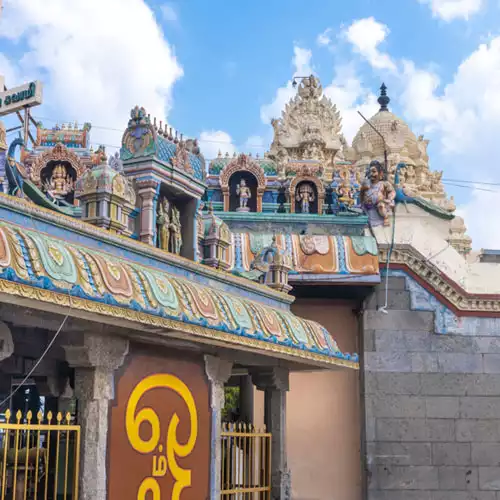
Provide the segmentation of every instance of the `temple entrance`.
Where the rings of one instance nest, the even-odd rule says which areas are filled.
[[[229,184],[230,199],[229,202],[229,211],[236,211],[240,206],[240,196],[237,191],[239,185],[241,190],[241,181],[243,180],[247,188],[249,188],[251,195],[247,202],[247,206],[250,212],[257,212],[257,189],[258,183],[256,177],[251,173],[247,171],[237,171],[230,177]]]
[[[220,498],[227,500],[269,500],[271,496],[271,444],[272,434],[266,431],[265,425],[258,426],[253,424],[253,385],[248,375],[232,376],[225,388],[225,403],[222,413],[221,454],[221,491]]]
[[[297,186],[295,192],[295,213],[305,213],[318,214],[318,192],[316,186],[312,182],[306,181],[301,181]]]

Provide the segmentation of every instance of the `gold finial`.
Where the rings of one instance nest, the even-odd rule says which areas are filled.
[[[22,413],[19,409],[16,413],[16,417],[17,423],[20,423],[22,417]]]
[[[38,425],[39,423],[40,425],[43,419],[43,414],[41,410],[39,410],[37,414]]]
[[[62,413],[60,412],[58,412],[56,418],[56,419],[58,423],[59,425],[63,419]]]
[[[11,417],[11,410],[9,409],[7,409],[5,413],[6,422],[8,423]]]
[[[67,412],[65,418],[68,425],[70,424],[71,420],[71,416],[70,412]]]
[[[31,410],[30,409],[27,413],[26,417],[28,425],[29,423],[30,425],[30,423],[32,419],[33,414]]]
[[[47,415],[47,422],[50,426],[50,423],[53,417],[52,411],[49,411]]]

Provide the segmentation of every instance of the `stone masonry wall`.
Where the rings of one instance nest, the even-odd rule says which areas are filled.
[[[385,297],[382,284],[367,302],[364,320],[364,353],[363,366],[365,379],[366,427],[366,460],[368,472],[368,500],[500,500],[500,332],[478,332],[468,336],[434,334],[434,312],[410,310],[410,292],[406,290],[406,277],[391,277],[389,283],[389,314],[376,311],[377,305],[383,305]]]

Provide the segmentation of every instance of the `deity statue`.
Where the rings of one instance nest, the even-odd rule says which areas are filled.
[[[367,178],[364,182],[361,188],[361,201],[364,208],[368,214],[370,226],[376,226],[380,225],[389,226],[389,215],[391,210],[395,205],[395,199],[396,193],[390,182],[384,180],[384,174],[382,165],[378,161],[374,160],[370,164],[367,174]]]
[[[240,184],[236,188],[236,193],[239,198],[239,207],[235,210],[241,212],[247,212],[251,210],[247,205],[248,201],[251,197],[251,193],[250,188],[246,186],[246,181],[243,179],[241,179]]]
[[[70,193],[74,190],[74,183],[71,177],[68,173],[66,167],[62,164],[57,164],[54,168],[51,176],[49,180],[44,183],[44,187],[47,193],[48,193],[53,197],[59,199],[63,199]]]
[[[114,155],[110,156],[109,160],[108,161],[109,166],[114,170],[120,173],[123,172],[123,163],[120,157],[120,154],[117,150]]]
[[[315,202],[315,196],[314,191],[311,185],[307,183],[300,184],[300,186],[296,196],[296,200],[300,203],[301,213],[310,213],[310,203]]]
[[[341,182],[337,188],[336,193],[337,191],[338,200],[340,204],[340,208],[343,209],[351,207],[355,203],[353,192],[351,188],[349,180],[348,179]]]
[[[168,251],[169,249],[169,243],[170,235],[169,231],[170,221],[169,213],[170,209],[170,205],[167,199],[165,198],[158,204],[157,221],[157,244],[159,248]]]
[[[171,214],[171,221],[169,225],[170,233],[170,251],[175,254],[179,255],[182,247],[182,239],[180,218],[180,214],[178,208],[172,205]]]

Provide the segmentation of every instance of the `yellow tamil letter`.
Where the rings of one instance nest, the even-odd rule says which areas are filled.
[[[159,417],[152,408],[144,408],[135,414],[138,403],[142,396],[150,390],[158,388],[171,389],[181,397],[187,406],[189,413],[191,431],[187,443],[181,445],[177,440],[177,430],[180,420],[176,412],[174,413],[168,427],[166,446],[168,465],[176,482],[173,489],[172,500],[179,500],[183,489],[191,485],[191,471],[182,469],[176,462],[176,456],[183,458],[192,453],[197,439],[198,429],[197,411],[194,399],[188,387],[178,378],[169,374],[156,374],[145,378],[134,388],[127,405],[125,422],[128,439],[133,448],[140,453],[146,454],[151,452],[157,447],[160,437],[160,424]],[[147,422],[151,427],[151,437],[147,441],[141,438],[139,432],[141,424]],[[150,488],[146,490],[139,490],[145,492],[154,490]]]

